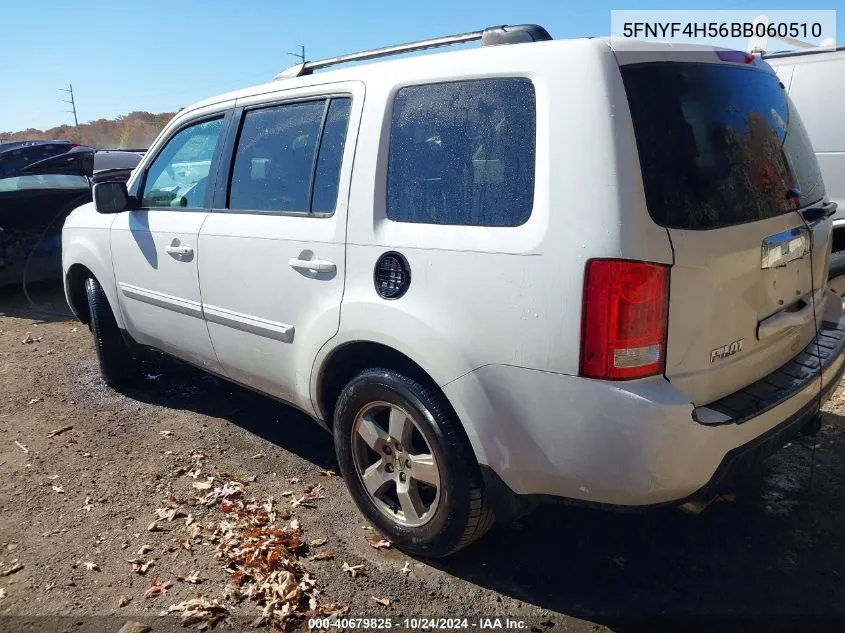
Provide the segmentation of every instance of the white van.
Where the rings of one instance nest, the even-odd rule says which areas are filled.
[[[838,209],[833,222],[833,252],[830,265],[830,287],[845,298],[845,46],[840,46],[835,49],[805,50],[764,55],[764,59],[774,68],[800,113],[814,148],[830,200],[838,204]]]
[[[801,118],[768,64],[739,52],[702,47],[643,46],[606,39],[552,40],[540,26],[502,27],[298,65],[271,82],[207,100],[182,110],[162,132],[128,182],[95,184],[95,203],[77,209],[64,225],[63,256],[67,299],[76,315],[91,326],[105,381],[116,386],[132,377],[139,346],[158,350],[301,408],[332,431],[340,470],[359,509],[398,547],[422,555],[445,556],[484,534],[494,518],[506,521],[536,504],[559,500],[610,508],[645,507],[711,499],[722,483],[758,463],[810,423],[844,371],[845,324],[840,297],[826,288],[832,212]],[[480,39],[482,47],[315,72],[343,63]],[[194,173],[174,168],[185,163],[210,166]]]

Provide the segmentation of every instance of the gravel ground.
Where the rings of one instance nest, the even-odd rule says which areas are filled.
[[[330,436],[297,411],[169,360],[149,361],[145,379],[119,394],[100,381],[88,327],[70,320],[42,319],[13,287],[0,293],[0,631],[118,631],[128,622],[147,622],[153,631],[182,630],[177,616],[158,617],[168,607],[200,595],[220,600],[232,615],[222,630],[249,630],[262,609],[248,598],[238,602],[223,595],[229,579],[209,534],[225,516],[225,504],[196,505],[196,483],[208,475],[245,484],[244,498],[274,498],[283,509],[311,483],[324,486],[313,506],[292,509],[307,541],[325,538],[327,544],[304,553],[302,565],[316,583],[320,602],[348,606],[347,617],[389,618],[404,631],[404,618],[467,617],[469,630],[488,624],[536,631],[687,630],[692,615],[703,628],[723,629],[729,622],[808,630],[835,629],[845,621],[845,501],[843,397],[839,391],[826,407],[823,427],[817,438],[799,438],[776,455],[757,479],[695,518],[674,510],[622,515],[563,507],[543,508],[514,526],[496,528],[482,540],[447,561],[419,561],[393,549],[376,550],[367,541],[379,539],[358,513],[339,478],[325,473],[335,467]],[[158,522],[163,531],[148,531],[158,508],[178,507],[208,532],[184,548],[188,532],[184,517]],[[60,288],[41,285],[34,294],[38,304],[65,310]],[[173,583],[164,596],[143,597],[155,581]],[[141,576],[127,560],[139,556],[155,563]],[[349,576],[342,564],[363,565],[365,575]],[[323,549],[335,553],[330,560],[307,560]],[[201,463],[202,476],[193,480],[187,471]],[[200,584],[180,580],[196,570]],[[812,485],[810,475],[814,443],[816,447]],[[373,598],[388,598],[387,607]]]

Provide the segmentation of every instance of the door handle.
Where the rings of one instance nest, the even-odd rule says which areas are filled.
[[[298,258],[291,258],[289,261],[289,265],[296,270],[305,271],[310,271],[320,273],[332,273],[336,272],[336,265],[332,262],[326,260],[316,259],[307,260]]]
[[[191,256],[194,252],[193,248],[188,246],[183,246],[171,245],[167,246],[165,250],[170,254],[177,256]]]

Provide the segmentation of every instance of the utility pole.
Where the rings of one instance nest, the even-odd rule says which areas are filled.
[[[78,122],[73,91],[72,84],[68,84],[69,88],[67,89],[58,89],[61,91],[69,93],[70,97],[70,100],[62,100],[62,101],[71,105],[73,110],[65,111],[73,114],[76,128],[78,128]]]
[[[304,64],[306,59],[305,56],[305,49],[304,45],[300,45],[300,53],[288,53],[288,54],[293,56],[299,58],[302,64]]]

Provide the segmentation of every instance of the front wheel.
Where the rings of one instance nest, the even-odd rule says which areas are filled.
[[[85,283],[85,288],[88,302],[90,318],[89,325],[94,337],[95,347],[103,379],[110,387],[117,387],[126,383],[133,377],[136,367],[135,362],[118,327],[105,293],[97,280],[93,278],[88,278]]]
[[[477,463],[462,429],[439,392],[395,371],[384,369],[368,369],[352,379],[341,393],[334,415],[334,438],[339,465],[353,499],[361,512],[400,549],[416,555],[436,557],[446,556],[464,547],[484,534],[492,524],[493,516],[485,498]]]

